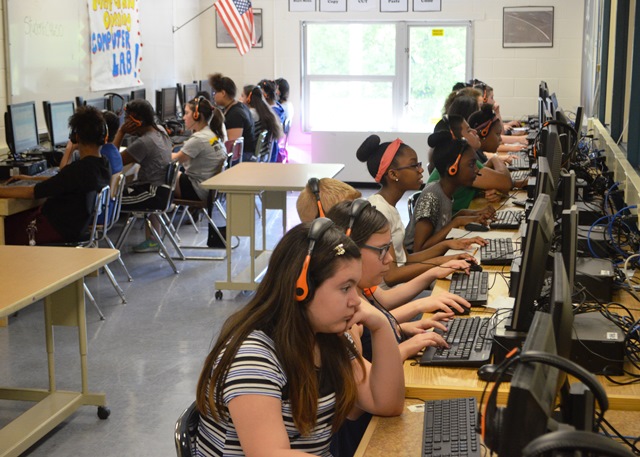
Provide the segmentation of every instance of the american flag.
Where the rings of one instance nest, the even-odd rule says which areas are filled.
[[[224,26],[235,43],[237,48],[241,55],[246,54],[256,42],[254,22],[254,17],[251,2],[248,0],[218,0],[214,5]]]

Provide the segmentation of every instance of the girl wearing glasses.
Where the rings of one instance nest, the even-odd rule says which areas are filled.
[[[321,217],[310,224],[301,224],[288,231],[273,251],[266,274],[249,303],[227,319],[213,348],[206,360],[198,383],[196,400],[200,416],[194,454],[201,456],[236,455],[309,455],[328,456],[331,437],[348,417],[354,418],[362,411],[385,416],[401,414],[404,402],[404,380],[400,355],[386,318],[370,304],[361,302],[356,286],[361,276],[361,255],[357,246],[327,219]],[[347,331],[355,324],[362,324],[370,330],[375,354],[371,363],[361,357]]]
[[[369,303],[381,311],[386,317],[390,326],[393,330],[403,361],[414,356],[426,347],[437,346],[446,346],[445,340],[437,333],[429,331],[433,328],[446,329],[440,321],[453,316],[453,309],[461,312],[470,305],[463,298],[445,292],[437,297],[423,298],[406,303],[423,289],[425,282],[429,283],[435,278],[436,270],[444,270],[447,274],[456,269],[468,269],[469,265],[463,260],[452,261],[447,264],[450,268],[439,267],[422,274],[423,278],[432,274],[431,279],[418,278],[390,289],[377,288],[393,261],[391,253],[392,245],[389,223],[384,215],[364,199],[358,199],[351,202],[344,201],[336,204],[328,211],[327,216],[348,232],[350,237],[360,249],[362,260],[362,274],[357,286],[361,301]],[[332,440],[332,455],[339,457],[353,454],[371,417],[366,414],[354,421],[347,420]],[[378,348],[372,345],[370,330],[361,326],[354,326],[350,331],[364,359],[370,360],[377,355]],[[415,321],[410,320],[418,314],[435,312],[446,311],[434,315],[431,319],[425,318]]]
[[[457,190],[464,187],[472,187],[479,173],[475,151],[466,140],[453,139],[450,131],[439,131],[429,136],[428,143],[434,148],[433,159],[436,168],[441,178],[426,185],[417,201],[412,218],[407,229],[407,241],[412,242],[413,250],[420,250],[428,248],[444,240],[451,229],[473,222],[485,224],[494,216],[495,209],[490,205],[481,210],[471,210],[465,209],[455,212],[453,208],[455,203],[454,195]]]
[[[387,285],[392,286],[408,281],[433,267],[454,259],[473,258],[465,254],[457,256],[443,256],[449,249],[466,249],[473,243],[484,245],[486,241],[478,237],[458,240],[447,240],[423,251],[418,249],[410,254],[405,247],[405,227],[396,206],[407,191],[416,191],[421,188],[424,169],[419,161],[415,150],[398,139],[393,142],[381,143],[379,135],[370,135],[357,150],[356,155],[361,162],[366,162],[369,173],[381,186],[379,191],[367,199],[387,218],[390,227],[393,244],[390,251],[393,261],[384,276],[384,281]]]
[[[435,127],[435,132],[448,132],[453,139],[465,139],[476,152],[476,165],[480,171],[473,183],[473,187],[464,186],[457,189],[453,196],[454,201],[453,206],[453,213],[468,208],[472,200],[479,195],[479,191],[484,191],[484,196],[490,202],[496,202],[501,199],[500,195],[509,192],[516,183],[512,182],[510,173],[501,159],[495,156],[487,160],[482,160],[482,144],[478,131],[470,127],[469,123],[460,116],[452,114],[444,115],[442,120]],[[428,183],[435,182],[440,179],[440,174],[433,164],[433,159],[430,164],[434,169],[429,176]],[[431,151],[431,158],[434,152]]]

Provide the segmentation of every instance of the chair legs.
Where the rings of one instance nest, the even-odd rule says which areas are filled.
[[[93,305],[98,313],[100,317],[100,320],[105,320],[105,317],[101,311],[96,301],[90,291],[88,287],[85,282],[84,287],[84,291],[86,295],[89,300]]]
[[[133,279],[120,255],[117,260],[120,264],[124,270],[129,282],[133,282]],[[115,249],[115,247],[113,243],[110,238],[106,235],[105,240],[110,248]]]
[[[121,299],[123,304],[127,304],[126,298],[124,292],[119,285],[116,280],[108,265],[105,265],[103,268],[107,276]]]

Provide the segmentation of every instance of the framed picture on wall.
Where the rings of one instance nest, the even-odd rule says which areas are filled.
[[[408,12],[408,0],[380,0],[380,12]]]
[[[316,12],[316,0],[289,0],[289,12]]]
[[[320,0],[320,12],[347,12],[347,0]]]
[[[544,7],[503,7],[503,48],[518,48],[553,47],[554,17],[554,7],[550,6]]]
[[[413,0],[413,12],[436,11],[441,11],[441,0]]]
[[[227,31],[220,18],[216,11],[216,48],[235,48],[236,46],[233,40]],[[254,20],[254,24],[256,36],[256,44],[252,48],[263,48],[263,37],[262,14],[262,9],[257,8],[253,8]]]

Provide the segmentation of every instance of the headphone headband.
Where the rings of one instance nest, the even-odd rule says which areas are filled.
[[[309,227],[308,237],[309,243],[306,257],[305,257],[300,274],[296,282],[295,299],[296,301],[300,302],[306,299],[309,295],[309,280],[308,271],[312,253],[316,243],[328,229],[334,225],[333,221],[323,217],[314,219]]]
[[[345,232],[346,236],[350,237],[351,235],[353,226],[356,220],[364,210],[366,208],[371,206],[371,203],[367,200],[363,198],[358,198],[353,201],[351,205],[350,213],[349,218],[349,224]]]

